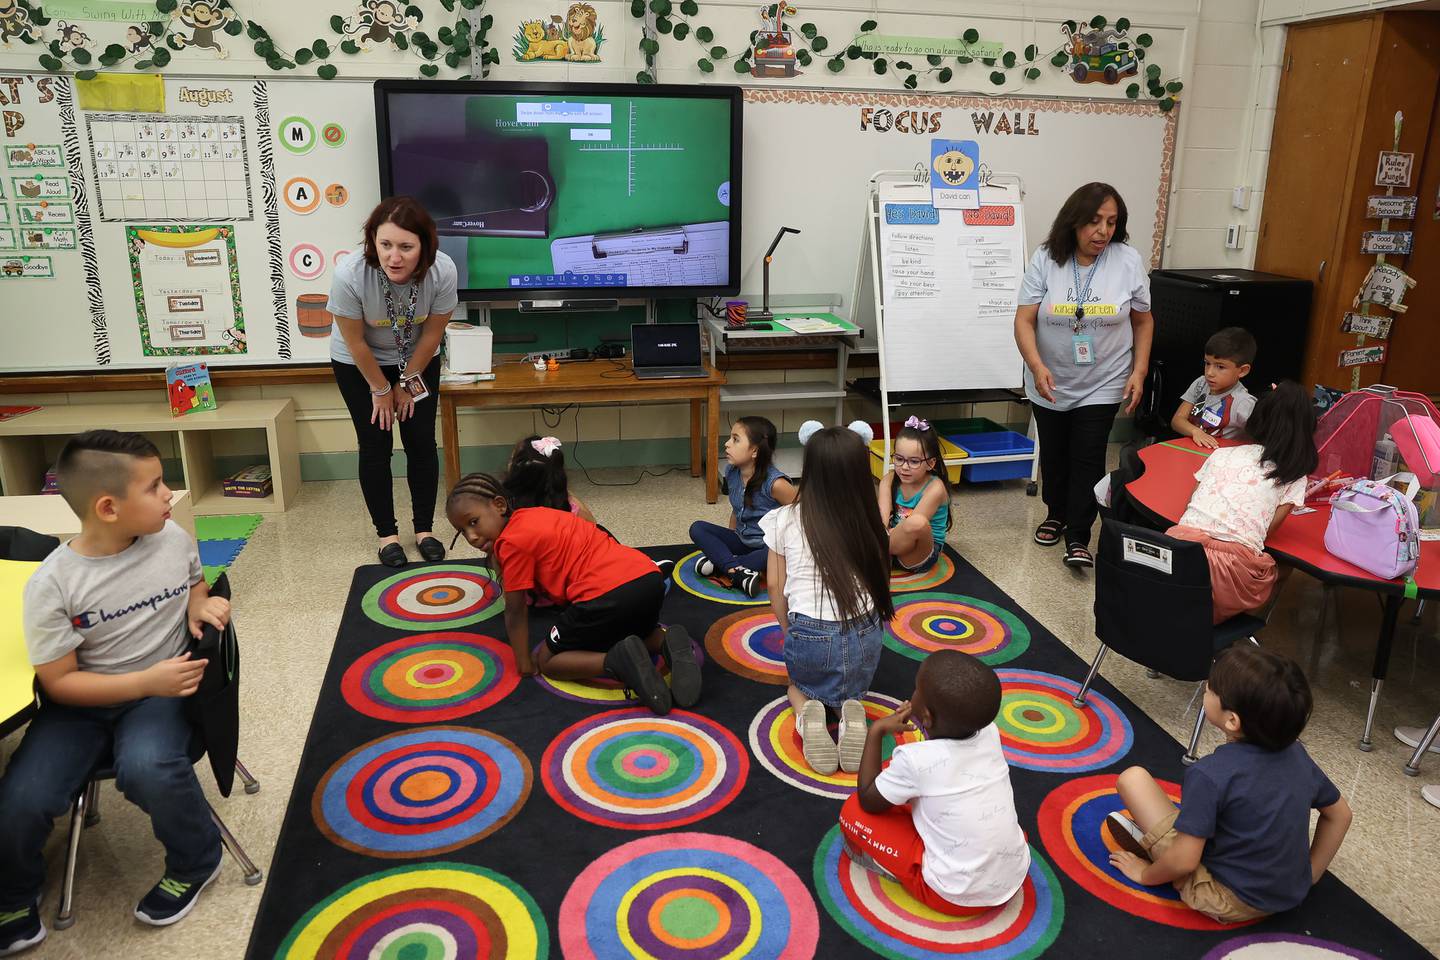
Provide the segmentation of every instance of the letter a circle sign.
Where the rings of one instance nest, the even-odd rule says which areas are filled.
[[[308,119],[298,116],[292,116],[286,118],[279,127],[279,137],[282,145],[288,150],[296,154],[306,154],[315,146],[317,138],[315,127]]]
[[[316,183],[309,178],[296,176],[287,181],[284,186],[284,200],[289,209],[298,214],[309,214],[318,208],[322,199],[322,195]]]

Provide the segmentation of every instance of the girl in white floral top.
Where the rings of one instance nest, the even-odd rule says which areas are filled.
[[[1266,537],[1282,523],[1294,507],[1303,505],[1307,479],[1319,463],[1314,441],[1315,417],[1309,400],[1298,385],[1288,380],[1260,398],[1246,427],[1254,443],[1215,450],[1195,475],[1198,482],[1179,524],[1167,531],[1169,536],[1203,543],[1210,564],[1215,623],[1263,606],[1271,597],[1278,581],[1275,560],[1263,552]]]

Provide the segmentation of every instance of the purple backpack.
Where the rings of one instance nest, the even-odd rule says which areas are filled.
[[[1403,494],[1386,483],[1394,476],[1383,480],[1359,480],[1341,489],[1331,497],[1332,510],[1325,534],[1325,546],[1328,552],[1382,579],[1394,579],[1411,575],[1417,567],[1419,558],[1419,526],[1417,510],[1412,500],[1418,485],[1412,475],[1399,474],[1411,480],[1409,494]]]

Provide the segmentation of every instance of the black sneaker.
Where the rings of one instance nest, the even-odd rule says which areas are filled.
[[[40,918],[37,904],[21,910],[0,913],[0,956],[9,956],[20,952],[41,943],[47,937],[47,930]]]
[[[701,675],[688,632],[681,626],[675,625],[667,627],[662,648],[662,652],[670,670],[670,692],[675,705],[684,708],[689,708],[699,701],[701,690]]]
[[[1118,811],[1111,811],[1104,822],[1109,834],[1121,848],[1145,860],[1151,860],[1150,854],[1143,845],[1144,834],[1136,823]]]
[[[746,568],[738,568],[731,573],[734,585],[751,598],[757,597],[761,589],[762,574]]]
[[[606,653],[604,663],[606,673],[621,684],[628,696],[633,695],[657,714],[663,715],[668,713],[672,705],[672,693],[658,672],[644,643],[636,636],[632,635],[619,642]]]
[[[674,574],[676,561],[669,559],[655,561],[657,568],[666,582],[667,588]]]
[[[189,883],[178,880],[168,875],[162,878],[140,902],[135,911],[136,918],[145,923],[157,926],[168,926],[184,918],[194,907],[201,892],[218,877],[222,865],[217,861],[217,865],[207,879]]]
[[[695,562],[695,569],[698,575],[708,578],[715,575],[717,568],[714,562],[707,557],[703,556]]]

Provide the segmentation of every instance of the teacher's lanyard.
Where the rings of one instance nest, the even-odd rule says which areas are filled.
[[[382,278],[385,305],[396,347],[402,372],[409,361],[413,342],[413,327],[415,315],[418,284],[411,281],[407,307],[402,320],[396,301],[393,286],[387,278]]]
[[[1104,254],[1103,249],[1101,254],[1092,262],[1086,275],[1082,287],[1077,257],[1072,256],[1072,266],[1076,299],[1076,306],[1072,328],[1074,333],[1078,335],[1083,328],[1085,314],[1084,305],[1087,301],[1094,274]]]

